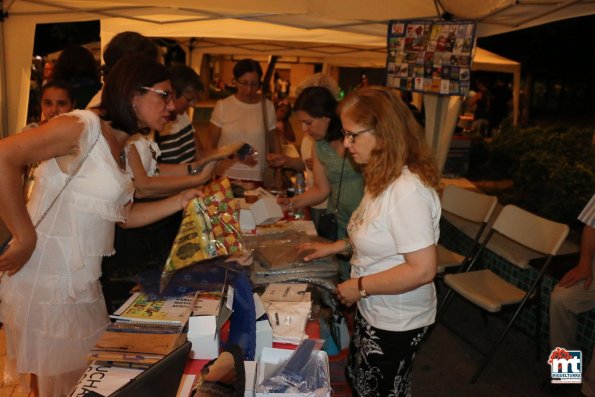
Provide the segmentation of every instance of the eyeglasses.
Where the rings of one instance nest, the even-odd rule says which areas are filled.
[[[341,130],[343,134],[345,139],[347,139],[349,143],[354,143],[356,137],[362,134],[367,133],[374,130],[374,128],[369,128],[362,130],[358,132],[351,132],[341,128]]]
[[[167,91],[150,87],[144,86],[143,86],[139,88],[151,91],[161,96],[163,100],[166,104],[170,104],[173,100],[173,94],[171,91]]]
[[[257,88],[260,86],[260,82],[253,82],[238,80],[236,80],[236,83],[240,85],[252,88]]]

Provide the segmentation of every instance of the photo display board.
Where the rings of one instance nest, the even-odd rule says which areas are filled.
[[[465,95],[469,92],[470,74],[476,27],[474,22],[460,21],[392,20],[388,25],[387,46],[387,86],[402,90],[445,95]]]

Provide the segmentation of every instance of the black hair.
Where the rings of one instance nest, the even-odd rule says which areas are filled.
[[[99,69],[96,61],[92,53],[85,47],[78,45],[74,45],[65,48],[61,53],[54,65],[53,77],[51,78],[71,82],[83,78],[89,78],[98,83],[100,80]]]
[[[300,94],[296,100],[293,107],[294,111],[303,111],[312,117],[320,118],[323,117],[328,117],[330,121],[324,140],[331,141],[343,139],[341,122],[337,112],[337,107],[338,103],[332,94],[327,88],[318,86],[312,86],[304,89]]]
[[[129,134],[133,134],[138,132],[138,120],[131,102],[134,95],[145,92],[141,87],[151,87],[156,84],[164,81],[169,80],[169,74],[165,66],[159,63],[153,58],[137,55],[131,55],[123,58],[115,65],[106,79],[102,94],[100,109],[102,110],[102,118],[107,121],[110,121],[113,128],[119,129]]]
[[[192,68],[185,65],[177,65],[169,68],[170,78],[172,87],[178,99],[188,88],[192,89],[196,91],[203,91],[204,87],[199,75],[195,72]]]
[[[156,60],[158,56],[158,48],[152,40],[136,32],[130,31],[127,31],[116,34],[110,41],[105,48],[103,54],[104,65],[103,72],[105,77],[109,72],[122,57],[129,55],[142,55]]]
[[[75,98],[74,100],[72,85],[64,80],[54,79],[44,85],[41,89],[40,98],[42,98],[46,90],[52,88],[60,89],[66,91],[66,92],[74,107],[75,104]]]
[[[252,59],[247,58],[239,61],[234,65],[233,72],[234,78],[237,80],[242,76],[247,73],[256,72],[258,75],[260,81],[262,79],[263,73],[260,63]]]

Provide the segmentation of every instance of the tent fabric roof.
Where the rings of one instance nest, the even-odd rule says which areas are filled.
[[[7,66],[0,81],[3,136],[24,124],[29,86],[30,65],[35,24],[101,19],[102,31],[102,42],[120,31],[135,30],[152,37],[193,37],[204,40],[203,46],[217,39],[271,41],[285,44],[283,51],[294,55],[301,52],[302,56],[329,53],[325,61],[347,63],[363,59],[372,59],[380,54],[379,49],[386,46],[387,22],[391,19],[419,19],[438,18],[447,12],[456,19],[471,19],[478,22],[477,34],[481,37],[537,25],[562,19],[595,13],[595,0],[365,0],[253,0],[247,1],[222,0],[0,0],[4,13],[3,28],[0,32],[0,58],[0,63]],[[11,62],[5,62],[4,53]]]

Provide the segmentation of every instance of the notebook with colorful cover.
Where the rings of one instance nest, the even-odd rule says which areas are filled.
[[[197,296],[197,292],[179,297],[172,298],[150,299],[144,293],[135,293],[117,310],[110,317],[121,322],[137,322],[155,324],[171,324],[183,327],[187,322],[195,305]]]

